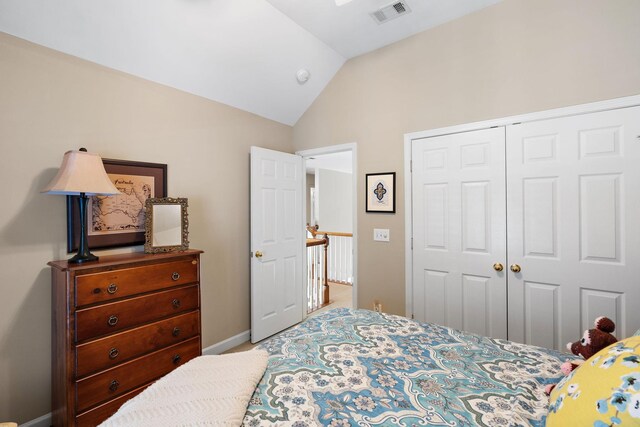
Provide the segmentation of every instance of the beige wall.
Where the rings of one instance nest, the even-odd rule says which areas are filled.
[[[386,311],[405,314],[404,259],[403,134],[418,131],[636,94],[640,93],[640,26],[637,19],[640,14],[640,3],[636,0],[507,0],[494,6],[347,62],[320,96],[294,127],[294,143],[297,150],[356,141],[358,145],[358,257],[358,304],[364,308],[371,308],[374,299],[381,300]],[[398,171],[397,214],[365,214],[363,193],[365,173]],[[390,229],[391,243],[372,242],[373,227]]]
[[[248,113],[61,54],[0,33],[0,174],[2,208],[0,212],[0,302],[0,420],[23,422],[50,413],[50,274],[46,262],[66,257],[65,197],[39,194],[40,189],[54,176],[65,151],[83,146],[108,158],[167,163],[169,196],[189,198],[190,247],[203,249],[202,278],[203,346],[209,346],[249,329],[249,146],[253,144],[288,152],[292,149],[292,128]]]

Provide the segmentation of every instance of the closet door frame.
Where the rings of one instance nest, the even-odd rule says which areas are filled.
[[[413,140],[459,133],[529,122],[611,110],[629,107],[640,106],[640,95],[631,96],[584,104],[495,119],[446,127],[404,134],[404,190],[405,212],[405,315],[413,319],[413,243],[412,239],[413,235],[412,176],[412,161],[411,157]]]

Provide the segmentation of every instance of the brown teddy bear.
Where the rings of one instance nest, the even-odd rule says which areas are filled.
[[[564,362],[561,366],[561,370],[565,376],[580,366],[583,362],[591,357],[602,349],[618,341],[612,334],[615,330],[615,325],[613,321],[606,317],[602,316],[597,318],[594,323],[595,328],[585,331],[581,340],[567,344],[567,349],[577,356],[581,356],[585,359],[581,361],[570,361]],[[549,395],[556,384],[546,385],[545,392]]]

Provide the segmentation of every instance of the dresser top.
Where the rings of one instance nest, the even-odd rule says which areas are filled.
[[[189,250],[154,254],[148,254],[141,252],[126,253],[122,254],[100,256],[98,261],[87,262],[79,264],[71,263],[66,260],[51,261],[46,264],[62,271],[78,271],[97,268],[106,267],[113,265],[120,265],[124,263],[142,263],[154,261],[160,261],[165,260],[203,253],[203,250],[190,249]]]

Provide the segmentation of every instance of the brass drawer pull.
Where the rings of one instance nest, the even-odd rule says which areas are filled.
[[[181,331],[180,328],[176,327],[174,327],[172,333],[173,337],[178,337]]]
[[[118,289],[118,286],[114,283],[110,283],[107,288],[107,292],[112,295],[116,293]]]
[[[109,390],[112,392],[115,392],[118,388],[120,384],[117,380],[112,380],[109,386]]]
[[[119,354],[119,350],[116,348],[111,348],[109,352],[109,358],[113,360],[113,359],[117,358]]]
[[[173,363],[176,365],[178,365],[179,364],[181,360],[181,356],[179,355],[174,355],[172,359]]]
[[[173,281],[176,281],[180,279],[180,274],[177,272],[173,272],[171,277]]]
[[[109,320],[107,322],[109,326],[115,326],[118,322],[118,317],[114,315],[112,315],[107,319]]]
[[[178,308],[179,308],[181,304],[180,300],[176,298],[177,299],[173,299],[172,303],[173,307],[177,309]]]

